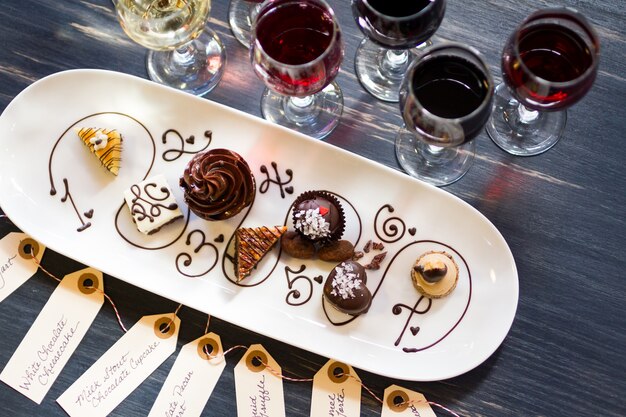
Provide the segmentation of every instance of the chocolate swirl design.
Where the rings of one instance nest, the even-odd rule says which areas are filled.
[[[179,183],[184,192],[184,200],[196,215],[207,220],[223,220],[234,216],[253,202],[255,191],[255,180],[247,163],[238,153],[225,149],[215,149],[195,155],[185,169]]]

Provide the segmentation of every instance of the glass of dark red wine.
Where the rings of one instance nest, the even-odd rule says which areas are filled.
[[[430,44],[430,39],[439,27],[444,17],[446,0],[352,0],[352,11],[358,26],[366,36],[358,48],[355,59],[355,70],[359,80],[366,90],[378,99],[389,102],[398,102],[400,86],[405,73],[419,51]]]
[[[229,23],[233,34],[238,41],[248,49],[250,46],[250,35],[253,20],[260,7],[260,4],[265,0],[231,0],[229,7]]]
[[[253,23],[250,54],[252,64],[255,72],[267,87],[262,97],[261,106],[262,113],[265,119],[319,139],[328,135],[338,125],[343,109],[343,95],[340,88],[334,80],[338,72],[344,53],[341,31],[333,10],[324,0],[274,0],[263,3]]]
[[[396,155],[401,166],[410,175],[436,186],[448,185],[460,179],[470,169],[475,153],[475,137],[481,132],[489,118],[492,110],[494,85],[490,71],[477,50],[462,44],[445,42],[425,49],[418,59],[412,63],[401,86],[400,95],[400,108],[405,125],[399,131],[396,137]]]
[[[553,147],[561,137],[566,123],[567,114],[565,109],[581,99],[593,85],[598,68],[600,47],[596,32],[583,16],[573,9],[542,9],[528,16],[509,38],[504,48],[501,61],[503,81],[496,89],[494,112],[487,126],[487,131],[492,140],[501,148],[509,153],[520,156],[530,156],[540,154]]]

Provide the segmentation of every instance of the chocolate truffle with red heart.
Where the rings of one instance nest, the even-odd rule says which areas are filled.
[[[369,308],[372,301],[372,297],[370,292],[366,285],[367,279],[367,275],[363,266],[356,262],[349,260],[340,263],[333,268],[325,282],[323,290],[323,297],[335,308],[344,313],[355,316],[365,313]]]
[[[295,229],[302,236],[310,241],[322,243],[339,240],[343,234],[345,227],[345,217],[343,209],[337,198],[329,192],[323,191],[308,191],[301,194],[295,201],[293,207],[293,220]]]

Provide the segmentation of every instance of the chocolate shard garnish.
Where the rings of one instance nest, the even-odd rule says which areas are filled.
[[[271,249],[287,230],[287,226],[276,226],[270,227],[263,226],[254,228],[238,228],[235,235],[235,270],[236,278],[238,282],[250,275],[251,271]]]

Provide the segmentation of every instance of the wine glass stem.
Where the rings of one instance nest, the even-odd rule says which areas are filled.
[[[287,119],[295,123],[306,123],[316,116],[314,111],[315,103],[315,94],[303,97],[290,97],[284,101],[284,112]]]
[[[520,103],[517,109],[519,117],[519,122],[523,123],[524,124],[528,124],[534,122],[539,116],[539,112],[535,110],[529,109],[527,107]]]
[[[433,157],[437,157],[442,154],[445,148],[440,146],[432,145],[428,144],[430,145],[427,145],[425,151],[428,155]]]
[[[409,52],[406,50],[395,50],[391,49],[387,50],[381,63],[381,67],[385,70],[391,72],[396,72],[403,69],[407,63],[409,58]]]
[[[184,66],[188,64],[192,61],[194,57],[191,49],[190,44],[185,44],[175,49],[172,55],[172,58],[175,63],[180,66]]]

